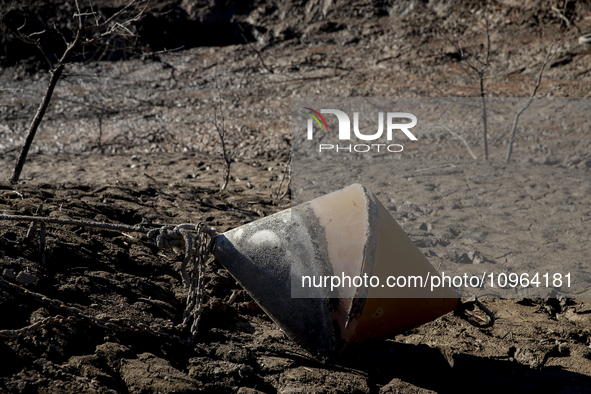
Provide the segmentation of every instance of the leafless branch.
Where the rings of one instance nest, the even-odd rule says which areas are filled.
[[[569,20],[557,7],[553,6],[551,8],[558,16],[560,18],[566,23],[567,27],[570,27],[570,22]]]
[[[445,126],[443,125],[442,125],[438,127],[440,127],[444,129],[449,132],[453,136],[461,140],[463,144],[467,147],[469,153],[475,161],[476,159],[477,161],[477,157],[472,150],[465,138],[458,134],[454,132]]]
[[[230,176],[231,162],[230,156],[226,144],[226,139],[227,131],[225,127],[225,120],[222,109],[218,108],[218,104],[214,102],[214,117],[212,122],[217,132],[221,142],[222,152],[223,169],[222,176],[222,183],[220,188],[220,192],[223,192],[226,188],[228,184]]]
[[[242,32],[241,34],[244,40],[252,51],[256,54],[261,64],[269,73],[274,74],[273,70],[267,66],[260,52],[256,50],[252,44],[250,42],[245,35],[245,31],[244,30],[240,24],[238,24],[239,27]]]
[[[485,24],[486,42],[486,52],[483,60],[478,54],[472,53],[466,53],[459,32],[457,20],[454,19],[457,40],[453,41],[450,39],[447,40],[455,47],[459,54],[461,64],[465,65],[466,69],[473,73],[478,81],[479,89],[479,93],[481,100],[481,107],[483,128],[482,132],[484,156],[484,160],[488,162],[488,126],[487,115],[485,82],[490,67],[492,55],[492,47],[490,33],[490,26],[488,13],[484,2],[481,2],[481,7]]]
[[[560,46],[559,42],[563,40],[566,30],[559,41],[558,38],[558,33],[554,38],[548,50],[540,68],[536,81],[536,83],[525,105],[519,109],[515,116],[513,124],[510,133],[509,144],[506,158],[506,162],[510,162],[514,142],[519,119],[522,113],[529,108],[541,84],[544,72],[548,64],[556,54]]]

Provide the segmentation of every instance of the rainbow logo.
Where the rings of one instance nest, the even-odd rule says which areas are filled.
[[[305,109],[310,111],[312,112],[304,112],[303,110],[303,113],[309,116],[315,120],[317,122],[321,129],[322,129],[322,124],[319,119],[321,119],[324,125],[326,131],[328,132],[328,129],[327,124],[325,120],[321,114],[313,109],[308,107],[302,107]]]

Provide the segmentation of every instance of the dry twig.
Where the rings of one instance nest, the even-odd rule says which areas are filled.
[[[225,126],[225,118],[223,113],[221,97],[221,92],[217,78],[215,80],[218,93],[217,103],[213,103],[214,111],[213,110],[214,116],[212,122],[217,132],[221,142],[223,167],[222,178],[222,183],[220,188],[220,192],[223,192],[226,188],[230,179],[231,161],[230,153],[227,144],[227,130]]]
[[[469,153],[475,161],[476,159],[477,161],[477,157],[472,150],[465,138],[464,138],[460,135],[454,132],[445,126],[443,125],[439,126],[449,132],[453,136],[461,140],[463,144],[467,147]]]
[[[222,176],[222,183],[220,188],[220,192],[223,192],[226,188],[228,184],[230,176],[231,162],[228,150],[226,144],[226,139],[227,131],[225,127],[225,121],[223,113],[220,109],[219,120],[218,119],[218,105],[214,103],[214,116],[213,123],[221,142],[222,150],[223,171]]]
[[[564,36],[566,29],[559,41],[558,39],[558,35],[555,36],[547,52],[537,77],[535,85],[525,105],[520,108],[516,113],[512,127],[510,131],[509,145],[507,151],[506,162],[510,162],[511,157],[512,153],[513,145],[515,139],[517,126],[519,121],[519,119],[523,112],[528,109],[532,102],[541,84],[543,74],[548,64],[551,60],[556,54],[560,46],[561,45],[557,45],[557,41],[560,42]]]
[[[275,198],[282,199],[286,196],[290,189],[291,181],[291,169],[292,157],[291,152],[289,156],[288,161],[285,165],[285,169],[281,177],[279,185],[276,192]],[[283,185],[286,180],[287,180],[286,186],[284,191],[282,193]],[[271,193],[271,197],[274,198],[274,193]]]

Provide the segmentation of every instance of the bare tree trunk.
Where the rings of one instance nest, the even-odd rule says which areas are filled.
[[[28,134],[20,154],[15,165],[14,171],[12,176],[10,182],[14,184],[18,183],[23,168],[29,151],[38,128],[43,118],[52,96],[55,87],[61,76],[67,60],[74,49],[80,41],[82,28],[80,24],[74,41],[67,46],[66,50],[59,61],[56,67],[52,72],[47,90],[33,120],[29,128]]]
[[[28,134],[17,161],[15,165],[14,171],[10,181],[13,184],[18,183],[23,167],[37,130],[42,120],[51,99],[54,89],[62,74],[64,66],[64,64],[59,64],[56,69],[52,71],[48,88],[32,122],[29,128]]]

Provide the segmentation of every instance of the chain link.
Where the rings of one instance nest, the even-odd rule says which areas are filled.
[[[213,246],[216,231],[200,222],[196,225],[190,224],[183,224],[175,226],[164,226],[150,230],[140,225],[136,226],[115,225],[100,223],[71,220],[57,222],[46,218],[11,215],[0,215],[0,219],[31,221],[38,221],[42,223],[55,223],[133,231],[146,233],[147,237],[161,250],[184,244],[184,256],[180,271],[184,286],[189,288],[182,322],[176,325],[170,321],[165,324],[147,324],[135,322],[129,319],[108,317],[99,318],[84,313],[81,309],[67,305],[58,299],[52,299],[6,280],[0,276],[0,287],[19,295],[32,298],[38,302],[49,305],[61,312],[67,312],[69,316],[58,315],[45,318],[30,325],[19,329],[10,329],[0,330],[0,338],[9,339],[30,335],[34,332],[53,324],[73,324],[79,322],[86,322],[104,329],[119,331],[146,332],[156,336],[162,336],[190,344],[195,340],[203,306],[205,265]],[[190,336],[184,341],[179,334],[189,328]],[[197,232],[194,239],[189,230]],[[191,266],[190,275],[187,271],[187,266]]]

